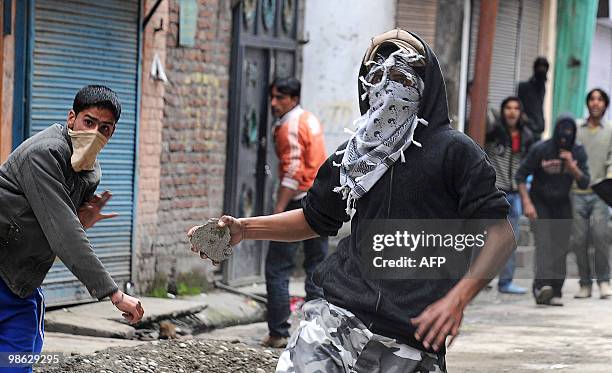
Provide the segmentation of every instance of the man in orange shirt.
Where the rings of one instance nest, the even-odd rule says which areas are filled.
[[[274,213],[302,208],[301,200],[312,185],[319,168],[327,159],[324,142],[322,125],[314,115],[302,109],[299,104],[301,85],[296,78],[283,78],[274,80],[270,87],[271,107],[272,113],[277,119],[274,130],[275,147],[279,162],[279,173],[280,183],[277,194]],[[289,336],[289,322],[290,310],[288,284],[299,242],[274,242],[270,243],[266,261],[266,284],[268,297],[267,316],[269,334],[261,344],[271,347],[285,347]],[[323,290],[312,282],[312,274],[319,263],[325,258],[328,248],[327,238],[318,237],[303,241],[304,259],[306,301],[323,297]]]

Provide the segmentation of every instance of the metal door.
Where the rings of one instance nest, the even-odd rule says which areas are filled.
[[[274,153],[272,119],[269,111],[268,86],[275,77],[294,76],[295,70],[297,0],[246,0],[237,3],[233,10],[233,35],[229,124],[226,172],[225,212],[238,217],[245,217],[272,213],[277,182],[276,175],[277,161]],[[268,243],[264,241],[248,241],[240,244],[234,249],[234,255],[224,266],[224,282],[233,285],[259,281],[263,278],[265,255]]]

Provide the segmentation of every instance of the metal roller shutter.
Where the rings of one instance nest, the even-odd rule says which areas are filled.
[[[83,86],[89,84],[105,84],[118,93],[122,106],[122,113],[116,132],[99,157],[103,171],[99,192],[108,189],[114,193],[106,211],[117,211],[121,216],[101,222],[87,232],[96,252],[117,283],[129,281],[132,246],[135,164],[135,153],[139,43],[139,0],[133,0],[35,0],[33,22],[34,42],[31,48],[29,107],[29,128],[32,135],[54,123],[64,123],[76,92]],[[44,283],[48,304],[53,305],[90,299],[88,292],[60,261],[56,261]]]
[[[396,19],[397,27],[417,33],[420,36],[429,44],[433,47],[435,39],[437,10],[438,2],[437,0],[422,1],[418,0],[398,0],[396,12]]]
[[[538,56],[541,3],[537,0],[508,0],[499,2],[494,43],[489,90],[489,107],[498,110],[502,100],[506,97],[515,94],[518,81],[528,78],[531,74],[533,60]],[[476,54],[481,0],[473,0],[472,7],[472,23],[470,39],[469,79],[473,80],[475,72],[474,67]]]
[[[519,81],[527,80],[531,77],[533,70],[532,66],[534,61],[538,56],[540,32],[541,4],[541,0],[523,0],[521,16],[520,58],[519,73]]]
[[[491,70],[491,77],[489,85],[489,103],[492,108],[497,109],[505,97],[515,94],[515,77],[517,65],[518,53],[519,5],[519,1],[500,1],[497,18]]]

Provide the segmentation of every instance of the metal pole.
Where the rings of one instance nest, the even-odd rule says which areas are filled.
[[[470,34],[471,12],[471,0],[464,0],[464,14],[462,32],[461,61],[461,65],[459,91],[458,116],[458,125],[457,129],[462,132],[465,132],[465,126],[466,104],[469,57],[469,44]]]

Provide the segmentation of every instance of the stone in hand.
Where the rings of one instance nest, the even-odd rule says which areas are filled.
[[[204,255],[209,258],[214,262],[219,262],[228,259],[232,254],[232,249],[229,244],[230,240],[230,231],[229,227],[219,227],[217,218],[213,218],[208,220],[205,224],[195,230],[192,235],[190,240],[192,246],[200,251],[200,256]]]

